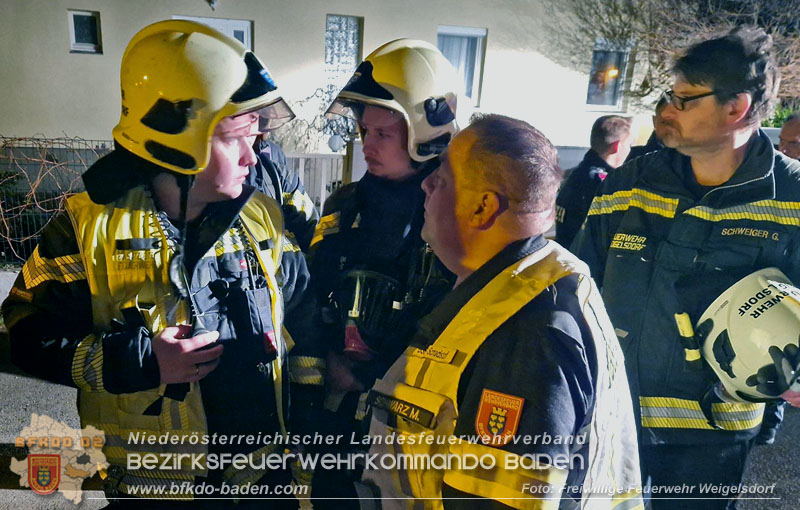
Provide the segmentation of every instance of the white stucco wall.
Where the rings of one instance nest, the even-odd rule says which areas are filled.
[[[202,0],[4,0],[0,26],[0,112],[0,134],[7,136],[76,136],[89,139],[108,139],[119,114],[119,65],[126,43],[142,26],[176,14],[253,20],[254,49],[274,74],[281,94],[291,102],[308,96],[324,82],[323,66],[325,14],[360,15],[364,20],[363,48],[365,55],[383,42],[400,37],[415,37],[435,43],[438,24],[486,28],[488,32],[481,105],[482,111],[503,113],[530,121],[558,145],[587,145],[590,124],[602,112],[592,111],[584,105],[588,75],[559,67],[536,50],[545,34],[539,22],[543,14],[538,1],[502,0],[409,0],[405,2],[350,0],[219,0],[215,12]],[[83,9],[101,12],[103,55],[69,54],[67,9]]]

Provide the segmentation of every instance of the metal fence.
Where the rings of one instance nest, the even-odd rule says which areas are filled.
[[[64,199],[71,194],[83,191],[83,184],[80,176],[88,167],[113,147],[113,142],[109,140],[92,140],[61,138],[18,138],[0,137],[0,265],[20,265],[29,257],[38,242],[41,230],[52,217],[62,209]],[[289,169],[297,173],[318,208],[322,205],[328,196],[341,184],[343,172],[343,157],[338,155],[310,154],[289,154],[286,159]]]

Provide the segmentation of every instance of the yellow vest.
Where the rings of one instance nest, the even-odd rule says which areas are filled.
[[[188,457],[175,469],[167,471],[151,470],[123,471],[128,453],[172,454],[176,453],[207,454],[208,446],[191,439],[206,434],[206,420],[198,383],[191,383],[190,390],[182,402],[164,397],[161,412],[158,416],[144,415],[143,411],[164,394],[166,384],[151,390],[125,394],[111,394],[104,390],[102,380],[103,361],[101,335],[110,330],[112,319],[124,320],[119,310],[134,306],[139,310],[149,330],[155,334],[169,325],[186,324],[188,315],[188,304],[176,294],[168,275],[169,263],[174,251],[159,221],[153,201],[142,186],[132,190],[114,203],[105,205],[95,204],[85,192],[68,198],[66,207],[75,231],[91,294],[95,333],[80,342],[73,360],[72,375],[79,388],[78,405],[82,427],[92,425],[104,431],[106,441],[103,451],[112,468],[109,472],[124,473],[118,481],[120,492],[129,493],[133,485],[167,486],[207,475],[207,469],[193,467]],[[282,299],[276,278],[283,242],[281,210],[274,201],[256,191],[239,213],[245,232],[226,231],[204,257],[220,256],[227,251],[242,249],[245,241],[251,246],[268,281],[272,315],[279,355],[271,364],[280,423],[283,430],[281,375],[286,349],[281,336]],[[117,250],[116,240],[155,240],[147,249]],[[166,437],[165,444],[129,444],[130,435]],[[229,483],[245,483],[262,474],[230,471]]]
[[[370,429],[370,439],[376,439],[369,452],[377,458],[407,456],[406,460],[450,455],[450,464],[443,469],[423,469],[365,470],[363,480],[380,488],[383,509],[442,509],[442,483],[470,494],[497,500],[513,508],[530,509],[557,509],[568,471],[537,462],[533,468],[516,453],[453,436],[458,413],[457,392],[462,373],[487,337],[545,289],[567,274],[578,273],[580,277],[577,294],[596,346],[598,373],[594,414],[586,432],[588,444],[587,474],[580,508],[609,509],[625,501],[624,508],[642,508],[638,491],[641,486],[633,411],[620,348],[598,293],[585,265],[556,243],[549,242],[545,247],[511,265],[495,277],[463,307],[433,344],[425,350],[410,347],[374,386],[369,399],[373,414]],[[471,457],[487,459],[483,466],[460,465],[456,460]],[[393,435],[392,445],[379,440]],[[505,466],[521,466],[515,470]]]

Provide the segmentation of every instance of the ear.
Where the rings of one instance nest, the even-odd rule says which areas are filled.
[[[499,214],[503,212],[504,208],[501,200],[497,193],[490,191],[486,191],[479,194],[472,207],[472,213],[470,217],[470,225],[479,229],[485,229],[491,226]]]
[[[615,154],[619,151],[619,147],[622,140],[617,140],[610,145],[609,150],[609,154]]]
[[[735,124],[743,120],[748,113],[752,104],[752,96],[748,93],[739,93],[736,97],[729,102],[728,117],[734,125]]]

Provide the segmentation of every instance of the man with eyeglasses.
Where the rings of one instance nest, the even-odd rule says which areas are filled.
[[[722,37],[693,44],[673,65],[674,86],[666,95],[669,103],[662,113],[661,139],[667,149],[636,158],[607,177],[593,202],[583,228],[572,247],[575,253],[588,263],[600,287],[623,350],[637,416],[643,482],[651,484],[652,509],[734,508],[733,500],[685,498],[720,498],[721,494],[701,490],[701,484],[736,488],[741,481],[753,437],[759,432],[763,409],[762,403],[721,401],[711,390],[715,380],[690,360],[691,353],[684,351],[675,315],[687,313],[694,324],[714,299],[743,276],[761,268],[776,266],[795,282],[800,281],[800,231],[796,222],[800,187],[800,164],[775,151],[766,135],[757,126],[769,115],[778,90],[779,74],[771,52],[772,40],[762,29],[740,27]],[[683,488],[682,499],[663,495],[671,487]],[[719,353],[726,353],[726,338],[715,338]]]

